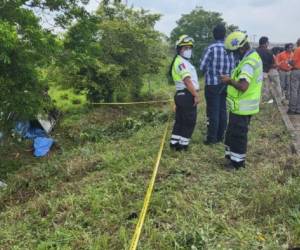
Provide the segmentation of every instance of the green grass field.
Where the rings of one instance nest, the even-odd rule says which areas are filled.
[[[8,184],[8,189],[0,191],[0,249],[128,249],[156,158],[169,107],[143,105],[139,107],[91,107],[79,105],[80,109],[66,112],[53,134],[60,147],[54,150],[47,158],[34,159],[31,155],[29,142],[17,142],[10,140],[6,147],[0,147],[1,153],[5,158],[1,161],[0,179],[4,179]],[[166,143],[154,190],[138,249],[151,250],[178,249],[273,249],[286,249],[300,245],[300,159],[291,153],[289,136],[275,107],[271,105],[262,107],[262,112],[252,120],[249,136],[248,162],[246,169],[231,174],[223,170],[223,148],[221,144],[211,147],[202,145],[205,131],[204,104],[202,96],[198,119],[190,150],[184,153],[171,152]],[[163,94],[156,98],[167,98],[171,87],[164,87]]]

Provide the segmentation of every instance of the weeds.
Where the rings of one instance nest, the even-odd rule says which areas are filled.
[[[92,126],[82,131],[79,136],[80,140],[82,141],[99,142],[105,140],[110,140],[108,141],[116,140],[120,138],[126,138],[132,135],[143,127],[148,126],[156,126],[159,124],[166,122],[168,115],[166,112],[151,110],[147,111],[143,111],[138,117],[127,117],[115,123],[113,123],[106,127]]]
[[[166,117],[163,109],[148,110],[144,112],[138,109],[133,110],[113,109],[98,109],[65,118],[56,134],[63,136],[70,134],[74,136],[86,132],[75,145],[71,140],[64,146],[64,153],[41,161],[25,164],[14,174],[7,177],[8,189],[0,193],[1,214],[0,240],[2,249],[128,249],[135,225],[142,206],[144,196],[153,167]],[[160,249],[238,249],[286,249],[300,245],[300,171],[300,159],[291,153],[289,145],[291,141],[274,106],[264,106],[262,112],[252,120],[249,136],[249,147],[246,169],[233,173],[227,173],[222,169],[223,159],[223,148],[221,144],[208,147],[202,144],[205,128],[203,109],[200,105],[198,125],[194,134],[190,150],[186,153],[173,152],[165,148],[148,213],[138,248],[147,250]]]

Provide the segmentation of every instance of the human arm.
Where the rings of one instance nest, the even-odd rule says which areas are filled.
[[[192,80],[190,76],[188,76],[183,80],[185,85],[186,85],[186,87],[193,96],[194,98],[194,106],[196,106],[200,101],[199,96],[193,84]]]
[[[247,91],[247,90],[249,86],[249,82],[245,79],[244,78],[239,80],[240,81],[236,81],[225,75],[221,75],[221,81],[225,84],[231,85],[232,86],[238,90],[242,91],[243,92]]]
[[[225,84],[227,84],[232,86],[238,90],[239,90],[242,92],[248,91],[247,90],[248,88],[252,78],[254,74],[254,70],[252,66],[248,64],[245,64],[241,69],[236,79],[237,80],[234,80],[228,76],[222,75],[221,76],[221,81]]]
[[[278,60],[276,55],[273,55],[274,63],[272,66],[273,69],[277,69],[278,67]]]

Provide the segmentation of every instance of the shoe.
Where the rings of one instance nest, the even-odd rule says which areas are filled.
[[[227,162],[231,161],[230,156],[231,155],[225,155],[225,157],[224,158],[226,162]]]
[[[245,168],[245,161],[241,162],[239,162],[231,161],[232,166],[237,170],[242,169],[240,168]]]
[[[188,150],[188,146],[185,146],[178,144],[175,150],[178,152],[187,151]]]
[[[288,108],[287,114],[290,115],[296,115],[297,113],[293,111],[292,111],[289,109]]]

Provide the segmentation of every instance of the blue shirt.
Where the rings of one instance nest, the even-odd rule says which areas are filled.
[[[235,65],[235,61],[233,53],[228,53],[225,49],[224,45],[224,41],[220,40],[219,40],[207,47],[205,51],[201,61],[200,62],[200,70],[205,73],[205,81],[206,85],[217,85],[221,83],[220,79],[220,75],[225,75],[230,76],[233,69],[234,69]]]

